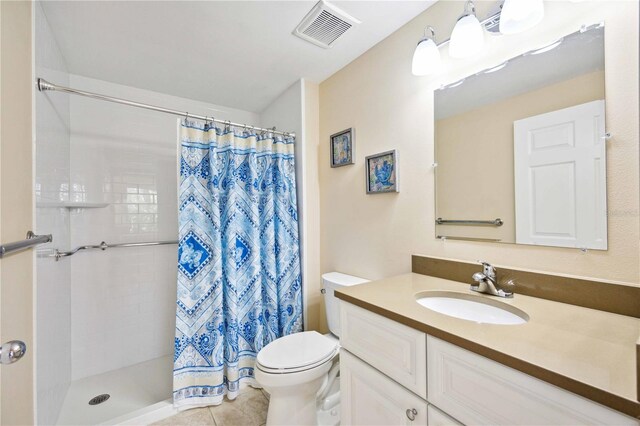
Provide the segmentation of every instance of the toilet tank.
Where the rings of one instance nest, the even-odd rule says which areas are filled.
[[[339,337],[340,329],[340,322],[339,299],[336,298],[334,294],[334,290],[344,287],[365,283],[369,281],[369,280],[362,278],[344,274],[337,272],[330,272],[322,275],[325,306],[327,320],[329,329],[332,334]]]

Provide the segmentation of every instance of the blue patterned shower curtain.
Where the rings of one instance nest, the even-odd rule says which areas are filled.
[[[302,330],[302,299],[293,139],[198,124],[179,120],[180,163],[179,198],[179,235],[176,330],[174,364],[174,405],[180,409],[221,403],[225,394],[231,399],[236,397],[241,382],[255,383],[253,378],[256,354],[264,346],[278,337]]]

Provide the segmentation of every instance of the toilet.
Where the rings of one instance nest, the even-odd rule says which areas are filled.
[[[339,364],[338,360],[340,323],[339,301],[334,295],[334,290],[340,287],[362,284],[369,280],[336,272],[331,272],[322,275],[326,314],[330,333],[323,335],[315,331],[307,331],[284,336],[271,342],[259,351],[256,361],[255,379],[270,395],[270,399],[266,425],[311,425],[334,426],[339,424]]]

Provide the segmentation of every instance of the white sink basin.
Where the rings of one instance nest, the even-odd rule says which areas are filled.
[[[509,325],[513,325],[524,324],[529,320],[529,316],[523,311],[505,303],[496,300],[470,294],[441,291],[430,291],[420,293],[416,295],[417,302],[428,309],[442,314],[461,319],[472,321],[479,323]]]

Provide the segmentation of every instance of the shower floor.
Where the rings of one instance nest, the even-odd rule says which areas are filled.
[[[164,402],[171,398],[173,361],[171,356],[166,356],[105,373],[85,378],[72,382],[67,392],[58,420],[58,425],[84,425],[128,423],[131,419],[152,415],[156,421],[174,412],[170,402]],[[89,400],[100,394],[109,394],[110,398],[101,404],[95,405],[89,405]],[[162,412],[158,419],[158,411]]]

